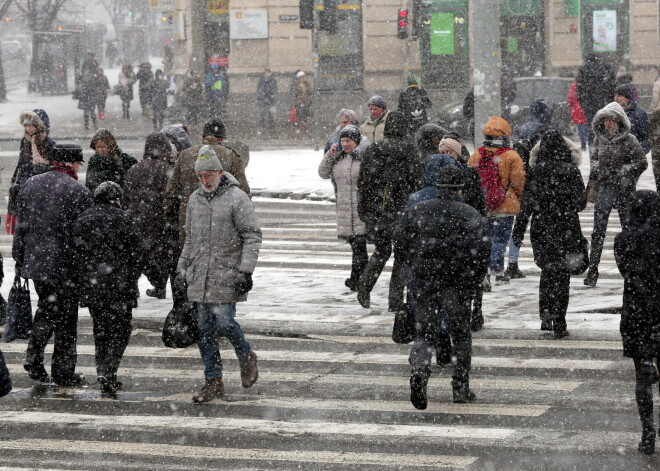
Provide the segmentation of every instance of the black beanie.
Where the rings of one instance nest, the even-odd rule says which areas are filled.
[[[226,139],[226,133],[225,126],[221,119],[217,118],[212,118],[205,123],[203,131],[202,137],[207,136],[213,136],[219,138]]]
[[[621,84],[616,87],[615,91],[615,95],[619,95],[624,97],[628,99],[632,99],[632,90],[629,84]]]
[[[53,161],[65,162],[66,163],[84,162],[82,149],[79,145],[73,144],[58,144],[53,147],[52,155]]]
[[[448,165],[439,170],[436,186],[438,188],[450,188],[456,190],[464,187],[465,182],[465,178],[462,171],[457,166],[453,165]]]
[[[105,203],[113,202],[121,198],[123,194],[123,191],[120,185],[115,182],[111,181],[105,181],[98,186],[94,192],[93,196],[96,202]]]
[[[341,129],[339,133],[339,138],[348,138],[352,140],[357,144],[359,144],[361,140],[361,134],[359,130],[356,126],[348,125]]]

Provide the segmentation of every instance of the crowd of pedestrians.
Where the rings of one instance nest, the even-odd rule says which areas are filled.
[[[472,333],[484,328],[483,293],[522,276],[516,261],[529,224],[534,261],[540,269],[539,298],[540,329],[560,339],[570,335],[566,318],[571,277],[588,272],[583,284],[595,287],[610,211],[617,208],[622,228],[615,241],[615,257],[625,282],[621,329],[625,355],[634,359],[637,385],[636,396],[643,428],[640,452],[653,453],[656,435],[651,387],[660,349],[659,297],[660,199],[655,191],[636,191],[637,180],[647,167],[646,152],[658,146],[658,108],[649,116],[638,106],[635,88],[625,77],[618,82],[610,67],[590,55],[569,92],[573,122],[590,130],[581,132],[581,147],[552,127],[553,106],[541,99],[532,103],[529,122],[514,131],[505,116],[492,116],[481,130],[483,141],[470,155],[458,135],[427,119],[431,100],[411,75],[395,110],[378,94],[367,101],[368,118],[360,125],[356,111],[341,109],[337,128],[328,141],[317,173],[335,185],[338,236],[351,245],[352,265],[346,284],[362,307],[370,308],[372,291],[392,253],[395,261],[389,285],[388,310],[393,313],[408,312],[414,333],[410,357],[410,399],[413,406],[425,410],[433,352],[439,365],[453,365],[452,386],[454,403],[469,403],[478,397],[470,387]],[[123,66],[118,87],[127,119],[135,81],[143,111],[153,117],[155,131],[146,138],[142,162],[123,152],[111,132],[100,128],[89,142],[95,153],[89,160],[85,184],[77,181],[83,158],[80,146],[55,143],[49,136],[49,120],[44,110],[25,111],[19,118],[25,132],[10,191],[7,230],[14,233],[12,253],[19,277],[32,279],[39,299],[23,367],[33,380],[75,387],[86,379],[75,371],[78,306],[89,307],[93,322],[98,382],[103,393],[113,394],[124,386],[116,374],[130,337],[132,312],[140,296],[136,282],[143,273],[153,286],[146,295],[164,300],[168,279],[171,283],[174,308],[193,303],[199,332],[198,346],[204,365],[205,384],[192,400],[198,404],[224,396],[218,335],[230,340],[240,364],[242,385],[248,389],[258,380],[257,356],[236,320],[236,303],[247,300],[262,241],[245,171],[249,154],[241,143],[228,140],[223,118],[229,86],[224,69],[212,66],[203,79],[191,70],[184,84],[190,122],[201,118],[200,98],[206,90],[212,108],[201,132],[202,144],[193,147],[184,125],[163,125],[168,86],[164,73],[144,63],[136,75],[130,65]],[[268,69],[259,80],[257,99],[263,128],[272,128],[278,87]],[[295,119],[308,120],[311,107],[310,83],[300,70],[291,84]],[[583,234],[578,216],[592,196],[595,203],[591,245]],[[90,56],[80,81],[80,101],[85,101],[85,81],[104,76]],[[586,148],[590,159],[589,185],[585,187],[578,165]],[[44,348],[52,335],[55,344],[50,375],[44,364]],[[81,108],[94,127],[99,96]],[[509,89],[503,103],[508,110],[512,93]],[[510,252],[509,266],[504,265],[507,246]],[[653,89],[657,106],[660,85]]]

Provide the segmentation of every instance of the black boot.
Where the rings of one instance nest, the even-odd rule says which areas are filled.
[[[453,403],[467,403],[472,402],[476,400],[476,395],[469,387],[469,382],[465,382],[457,384],[452,383],[453,393]]]
[[[413,368],[410,379],[411,394],[410,398],[411,402],[416,409],[423,410],[427,408],[427,385],[430,374],[428,367],[424,368]]]
[[[527,276],[519,269],[517,261],[509,264],[507,270],[507,275],[508,273],[510,279],[519,279],[524,278]]]
[[[484,322],[484,318],[481,309],[477,310],[475,309],[472,314],[471,323],[471,328],[472,332],[476,332],[481,330],[483,328]]]
[[[599,275],[597,267],[590,267],[587,274],[586,278],[584,280],[584,284],[585,286],[594,287],[596,286]]]
[[[347,278],[345,281],[345,286],[349,288],[350,290],[354,292],[357,291],[358,287],[358,285],[357,280],[355,280],[352,278]]]
[[[604,237],[592,236],[590,251],[589,269],[586,277],[584,280],[584,285],[591,287],[595,287],[598,279],[598,266],[600,261],[604,243]]]

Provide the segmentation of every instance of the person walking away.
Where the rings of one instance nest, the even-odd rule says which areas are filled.
[[[585,112],[588,128],[588,144],[592,153],[595,135],[593,131],[593,120],[597,112],[613,100],[614,93],[616,85],[615,73],[611,66],[598,57],[597,53],[589,53],[586,57],[584,64],[579,68],[576,89],[579,102]]]
[[[595,182],[594,224],[591,239],[589,269],[584,282],[585,286],[595,287],[598,279],[598,266],[600,261],[610,213],[613,207],[616,206],[622,228],[627,227],[628,213],[627,209],[630,196],[634,193],[639,177],[648,166],[644,151],[635,137],[630,134],[631,124],[623,108],[617,102],[612,102],[597,113],[592,124],[595,135],[594,150],[590,158],[590,172],[589,179]]]
[[[586,117],[583,109],[579,102],[577,94],[577,82],[579,74],[576,72],[574,75],[574,83],[569,88],[567,96],[567,101],[571,114],[572,123],[576,125],[581,143],[581,150],[583,151],[587,150],[588,138],[588,127],[591,123],[587,123]]]
[[[187,210],[186,239],[177,267],[177,284],[186,285],[188,299],[198,304],[200,337],[198,344],[205,367],[205,386],[193,398],[193,402],[202,403],[223,396],[222,366],[218,342],[218,334],[227,338],[233,346],[240,363],[242,386],[250,388],[258,379],[257,356],[246,339],[240,325],[235,321],[236,303],[247,300],[247,294],[253,287],[252,278],[262,241],[262,235],[251,200],[245,192],[240,190],[238,181],[231,175],[223,172],[223,167],[210,146],[201,147],[194,169],[202,186],[191,195]]]
[[[438,148],[441,141],[448,131],[441,126],[435,123],[427,123],[420,127],[415,136],[415,142],[420,158],[421,162],[425,162],[430,156],[438,153]]]
[[[181,91],[182,102],[185,112],[185,122],[189,125],[197,125],[205,105],[204,90],[204,83],[198,75],[196,69],[190,69],[188,75],[184,81]]]
[[[77,275],[73,264],[74,248],[73,229],[78,216],[93,204],[91,192],[77,181],[77,172],[83,161],[82,148],[72,144],[54,146],[52,153],[53,162],[50,171],[33,177],[24,184],[19,194],[16,232],[13,239],[12,254],[16,264],[16,270],[20,277],[32,279],[39,299],[32,330],[28,343],[24,367],[31,379],[48,383],[49,378],[44,365],[44,351],[50,337],[54,335],[54,345],[51,368],[52,379],[58,386],[75,386],[84,383],[84,376],[75,372],[78,310],[78,289],[76,285]]]
[[[360,127],[361,134],[367,137],[372,144],[376,143],[384,139],[384,131],[390,112],[387,108],[387,103],[381,96],[375,95],[368,100],[367,105],[369,112],[369,116]]]
[[[451,156],[462,171],[465,179],[465,185],[461,191],[461,195],[465,203],[477,210],[482,216],[486,217],[487,213],[479,174],[474,168],[467,166],[468,153],[466,159],[464,157],[467,151],[459,140],[457,135],[447,135],[441,141],[439,147],[439,153]],[[484,324],[484,319],[482,310],[483,286],[479,285],[474,291],[474,295],[471,301],[471,331],[476,332],[482,329]]]
[[[94,75],[99,67],[99,64],[93,51],[88,51],[86,59],[83,62],[81,69],[82,74],[88,73]]]
[[[277,100],[278,91],[277,82],[273,76],[271,70],[267,68],[259,79],[256,95],[256,99],[259,110],[259,125],[261,130],[265,130],[268,132],[272,132],[274,127],[274,119],[275,107]]]
[[[409,74],[406,80],[406,88],[399,95],[398,108],[406,117],[408,121],[408,135],[412,140],[420,127],[428,122],[427,110],[431,108],[432,104],[425,89],[420,87],[414,75]]]
[[[106,181],[113,181],[122,187],[124,183],[124,177],[129,168],[136,164],[137,160],[132,156],[122,151],[119,147],[113,134],[109,131],[105,129],[99,129],[92,138],[90,142],[90,148],[95,149],[95,154],[89,160],[85,183],[89,190],[93,193],[100,184]]]
[[[629,203],[629,224],[615,237],[614,252],[617,265],[624,280],[623,302],[620,327],[623,346],[623,355],[633,359],[636,380],[635,395],[642,427],[642,438],[637,448],[640,452],[646,454],[655,453],[656,423],[654,418],[653,383],[657,381],[657,368],[654,363],[660,355],[660,319],[658,315],[660,311],[660,198],[657,193],[649,190],[640,190],[633,194]]]
[[[96,74],[85,70],[81,76],[78,83],[77,94],[79,102],[77,107],[83,111],[84,116],[84,126],[86,130],[89,130],[89,121],[91,121],[94,130],[96,130],[96,112],[95,110],[98,103],[98,94]]]
[[[158,130],[162,128],[166,111],[168,107],[168,99],[167,95],[168,93],[169,83],[165,80],[163,71],[159,69],[155,72],[155,77],[151,83],[151,95],[152,103],[154,132],[158,132]]]
[[[502,117],[507,121],[510,119],[511,107],[515,101],[517,93],[517,86],[510,67],[505,64],[502,68],[500,80],[501,100],[501,107]]]
[[[122,104],[123,118],[126,119],[130,119],[130,103],[133,99],[133,86],[136,81],[136,77],[133,71],[132,65],[127,63],[123,65],[118,77],[120,89],[120,93],[119,93]]]
[[[22,186],[31,176],[49,171],[52,160],[52,150],[56,144],[54,140],[49,137],[50,125],[48,114],[43,109],[36,109],[32,111],[22,111],[19,117],[19,123],[24,127],[24,135],[20,142],[19,155],[18,161],[10,182],[6,220],[6,230],[7,234],[13,234],[16,222],[17,206],[17,197]]]
[[[542,135],[549,129],[554,111],[553,107],[543,99],[535,99],[530,106],[530,120],[518,129],[518,138],[512,147],[519,155],[523,161],[526,174],[529,170],[529,160],[531,151],[540,140]],[[510,279],[520,279],[526,276],[520,269],[518,265],[519,249],[511,237],[508,243],[509,250],[508,259],[507,274]],[[516,218],[517,221],[525,216],[519,214]],[[529,220],[523,222],[526,227]]]
[[[614,101],[618,103],[624,110],[631,124],[630,134],[636,137],[645,154],[649,152],[651,148],[649,140],[649,133],[650,125],[648,116],[646,112],[638,106],[637,102],[633,99],[632,90],[629,84],[617,86],[614,97]]]
[[[145,255],[142,237],[129,214],[121,209],[122,188],[116,183],[108,181],[98,186],[94,193],[94,206],[81,213],[73,228],[75,268],[78,278],[78,288],[81,304],[88,307],[92,318],[97,376],[103,394],[113,394],[122,388],[122,382],[117,379],[117,372],[124,352],[129,342],[131,331],[132,309],[136,307],[139,294],[137,283],[141,274]]]
[[[299,124],[302,128],[304,132],[307,132],[309,124],[309,120],[312,114],[313,90],[312,85],[308,79],[304,71],[299,71],[296,75],[296,81],[293,90],[293,106],[296,111],[296,116]]]
[[[520,198],[522,197],[525,183],[525,173],[524,164],[520,156],[511,147],[512,130],[510,124],[501,117],[491,117],[482,131],[485,137],[482,147],[478,148],[469,158],[468,165],[475,168],[480,176],[487,212],[489,231],[492,242],[489,273],[495,275],[495,284],[509,283],[509,278],[504,268],[504,253],[512,231],[514,219],[520,210]]]
[[[486,274],[490,251],[487,222],[476,210],[461,201],[460,192],[464,184],[464,175],[456,165],[448,165],[440,170],[437,186],[437,198],[421,202],[405,210],[394,233],[396,257],[404,261],[411,268],[413,291],[415,298],[415,340],[410,353],[409,362],[412,368],[410,378],[411,402],[416,409],[427,409],[427,386],[434,341],[443,325],[450,333],[453,345],[453,372],[452,379],[453,401],[457,403],[471,402],[477,399],[469,384],[469,374],[471,367],[472,343],[469,302],[475,290]]]
[[[384,140],[371,144],[365,152],[360,169],[358,184],[358,214],[374,237],[375,249],[358,283],[358,300],[362,307],[370,308],[370,294],[392,252],[392,236],[398,220],[410,195],[422,187],[423,165],[414,146],[406,141],[407,125],[406,117],[399,111],[389,113],[384,130]],[[391,312],[396,312],[402,307],[404,284],[402,268],[396,259],[390,282],[388,302],[388,307]]]
[[[96,69],[95,81],[96,103],[95,105],[98,110],[98,118],[104,121],[105,117],[106,102],[108,94],[110,94],[111,90],[107,76],[104,75],[104,70],[100,67]]]
[[[205,76],[205,82],[207,93],[210,117],[215,117],[224,118],[224,103],[226,94],[226,90],[228,86],[227,77],[222,72],[219,67],[219,65],[214,63],[215,64],[211,64],[209,73]]]
[[[579,214],[586,206],[586,191],[579,167],[581,160],[581,151],[573,142],[565,138],[554,128],[544,133],[538,145],[534,148],[530,161],[530,167],[521,204],[521,212],[516,222],[512,237],[517,247],[521,246],[527,226],[526,221],[531,218],[530,236],[534,255],[534,261],[541,270],[539,289],[539,311],[542,331],[553,331],[556,339],[568,336],[566,317],[569,300],[570,276],[579,267],[587,267],[586,243],[580,225]]]
[[[142,161],[133,166],[127,171],[124,184],[124,205],[144,239],[146,252],[148,256],[143,270],[153,288],[146,290],[147,296],[165,300],[167,279],[171,276],[173,281],[176,274],[176,254],[178,254],[176,226],[169,227],[163,212],[165,188],[174,168],[169,160],[172,153],[170,141],[164,133],[153,133],[147,136]]]
[[[152,111],[151,83],[154,77],[151,64],[148,62],[144,62],[140,64],[139,69],[135,77],[139,83],[138,88],[139,96],[139,100],[143,116],[151,117]]]
[[[352,265],[350,277],[345,280],[345,286],[352,291],[358,291],[358,281],[368,263],[366,226],[360,219],[358,212],[358,181],[362,157],[369,144],[368,138],[362,137],[357,127],[353,125],[347,125],[338,133],[342,147],[340,151],[338,143],[333,144],[325,154],[319,166],[318,172],[320,177],[325,179],[332,178],[337,184],[337,195],[336,204],[338,237],[345,240],[350,244],[352,252]]]
[[[652,148],[652,168],[656,185],[656,191],[660,191],[660,69],[656,67],[654,70],[654,79],[652,93],[650,125],[650,140]]]

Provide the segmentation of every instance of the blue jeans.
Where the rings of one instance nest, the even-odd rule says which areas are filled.
[[[234,319],[236,312],[234,303],[198,303],[198,324],[200,336],[198,345],[205,367],[204,376],[208,380],[222,377],[222,366],[219,348],[218,335],[225,337],[232,343],[240,363],[246,361],[251,351],[251,347],[245,338],[241,327]]]
[[[504,254],[511,235],[515,216],[504,216],[506,217],[490,218],[488,220],[489,231],[492,243],[489,267],[493,272],[500,272],[504,270]]]
[[[508,242],[509,252],[508,256],[509,264],[516,263],[518,262],[520,247],[516,246],[512,238],[513,237],[510,237]]]
[[[587,148],[588,140],[588,133],[587,124],[576,124],[580,140],[581,146],[583,148]]]

